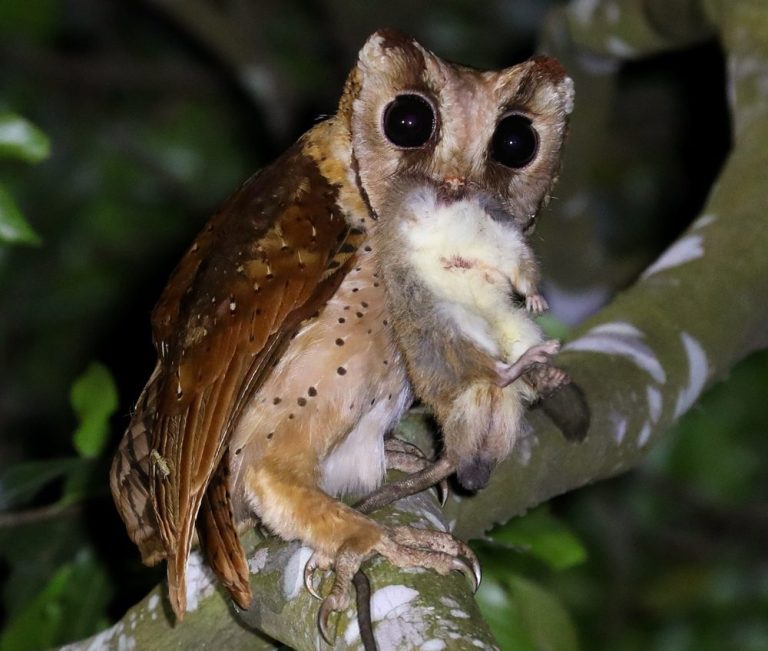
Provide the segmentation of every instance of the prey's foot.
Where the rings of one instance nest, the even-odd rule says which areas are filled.
[[[361,552],[343,544],[332,563],[335,575],[331,591],[323,600],[318,613],[318,627],[324,639],[331,644],[334,637],[330,627],[330,617],[333,612],[342,612],[349,606],[352,580],[363,562],[377,553],[400,568],[421,567],[432,569],[443,575],[460,570],[470,581],[475,591],[478,587],[481,577],[479,562],[473,552],[466,544],[447,533],[404,526],[398,526],[384,529],[381,538],[369,551]],[[310,569],[305,569],[305,584],[313,595],[317,596],[312,585],[312,571],[323,566],[328,557],[314,555],[307,564]]]
[[[528,370],[525,374],[525,379],[541,396],[546,396],[554,392],[570,382],[570,376],[563,370],[557,367],[547,364],[548,365],[536,366]]]
[[[516,361],[512,364],[508,364],[504,362],[496,362],[496,368],[497,378],[496,382],[498,386],[505,387],[521,377],[524,374],[537,365],[541,365],[548,364],[551,356],[557,353],[560,348],[560,343],[556,340],[548,340],[540,344],[535,345],[530,348]]]
[[[390,438],[385,441],[385,457],[387,470],[396,470],[411,475],[421,472],[433,465],[433,461],[427,458],[420,448],[413,444],[397,438]],[[435,484],[441,506],[445,504],[448,496],[448,486],[447,479],[443,478]],[[405,493],[393,499],[399,499],[412,493]]]
[[[526,303],[526,310],[536,315],[541,314],[549,309],[548,303],[542,295],[538,294],[532,294],[525,297]]]

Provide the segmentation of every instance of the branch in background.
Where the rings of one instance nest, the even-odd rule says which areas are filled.
[[[269,14],[273,8],[270,3],[254,2],[237,2],[215,3],[204,0],[145,0],[151,5],[163,12],[171,20],[195,39],[229,69],[233,77],[246,93],[263,112],[268,131],[284,138],[296,111],[296,100],[291,85],[283,82],[277,63],[269,48],[265,46],[264,34],[259,32],[269,21]]]

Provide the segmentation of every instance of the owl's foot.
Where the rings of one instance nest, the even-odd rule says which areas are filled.
[[[422,451],[418,446],[397,438],[390,438],[385,441],[385,457],[387,470],[395,470],[412,475],[431,467],[433,463]],[[434,484],[442,507],[448,498],[448,485],[446,477]]]
[[[425,468],[400,480],[385,484],[355,504],[354,508],[362,513],[371,513],[395,501],[423,491],[433,486],[445,484],[448,477],[455,471],[455,467],[447,458],[443,457]],[[447,488],[443,495],[447,496]]]
[[[394,565],[401,568],[420,567],[432,569],[443,575],[456,571],[463,572],[476,591],[481,579],[480,565],[474,553],[466,544],[447,533],[404,526],[386,528],[378,543],[368,552],[357,551],[343,545],[331,563],[335,574],[331,591],[322,601],[318,614],[318,625],[321,635],[331,645],[334,637],[329,622],[332,613],[344,611],[350,605],[350,586],[362,563],[377,552]],[[314,554],[305,568],[305,584],[313,595],[318,596],[312,585],[312,574],[315,569],[327,566],[329,558],[322,554]]]
[[[518,360],[511,364],[500,362],[496,362],[497,385],[501,387],[506,387],[538,364],[543,365],[549,363],[550,357],[558,352],[560,348],[560,342],[556,340],[547,340],[540,344],[535,345],[528,349]]]
[[[541,314],[549,309],[548,301],[540,294],[531,294],[525,297],[527,311],[528,311],[535,315]]]

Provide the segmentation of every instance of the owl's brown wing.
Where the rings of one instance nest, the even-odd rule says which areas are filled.
[[[349,226],[336,202],[336,187],[321,175],[316,163],[303,153],[300,141],[271,166],[243,185],[202,231],[175,270],[153,314],[154,339],[159,355],[159,365],[138,406],[154,410],[140,419],[150,433],[144,450],[143,467],[153,522],[148,522],[147,499],[125,499],[118,493],[126,478],[116,477],[124,463],[114,462],[112,484],[119,510],[147,562],[167,558],[170,601],[178,617],[185,612],[185,569],[198,510],[226,449],[226,445],[242,409],[276,363],[279,355],[302,321],[316,313],[338,287],[365,232]]]

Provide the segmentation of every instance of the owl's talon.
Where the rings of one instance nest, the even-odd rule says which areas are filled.
[[[320,594],[314,589],[313,581],[314,571],[319,567],[313,556],[306,562],[304,569],[304,585],[308,592],[315,598],[319,600],[321,599]]]
[[[332,646],[335,641],[336,635],[334,630],[332,636],[329,627],[329,620],[332,613],[336,610],[327,597],[321,604],[318,613],[318,618],[317,623],[320,634],[327,643]]]
[[[479,568],[479,566],[471,565],[462,559],[454,558],[451,564],[453,570],[460,572],[467,578],[472,586],[473,593],[477,591],[481,578]]]
[[[447,502],[449,494],[449,487],[447,479],[443,479],[435,485],[436,490],[438,494],[438,498],[441,508],[443,508]]]

